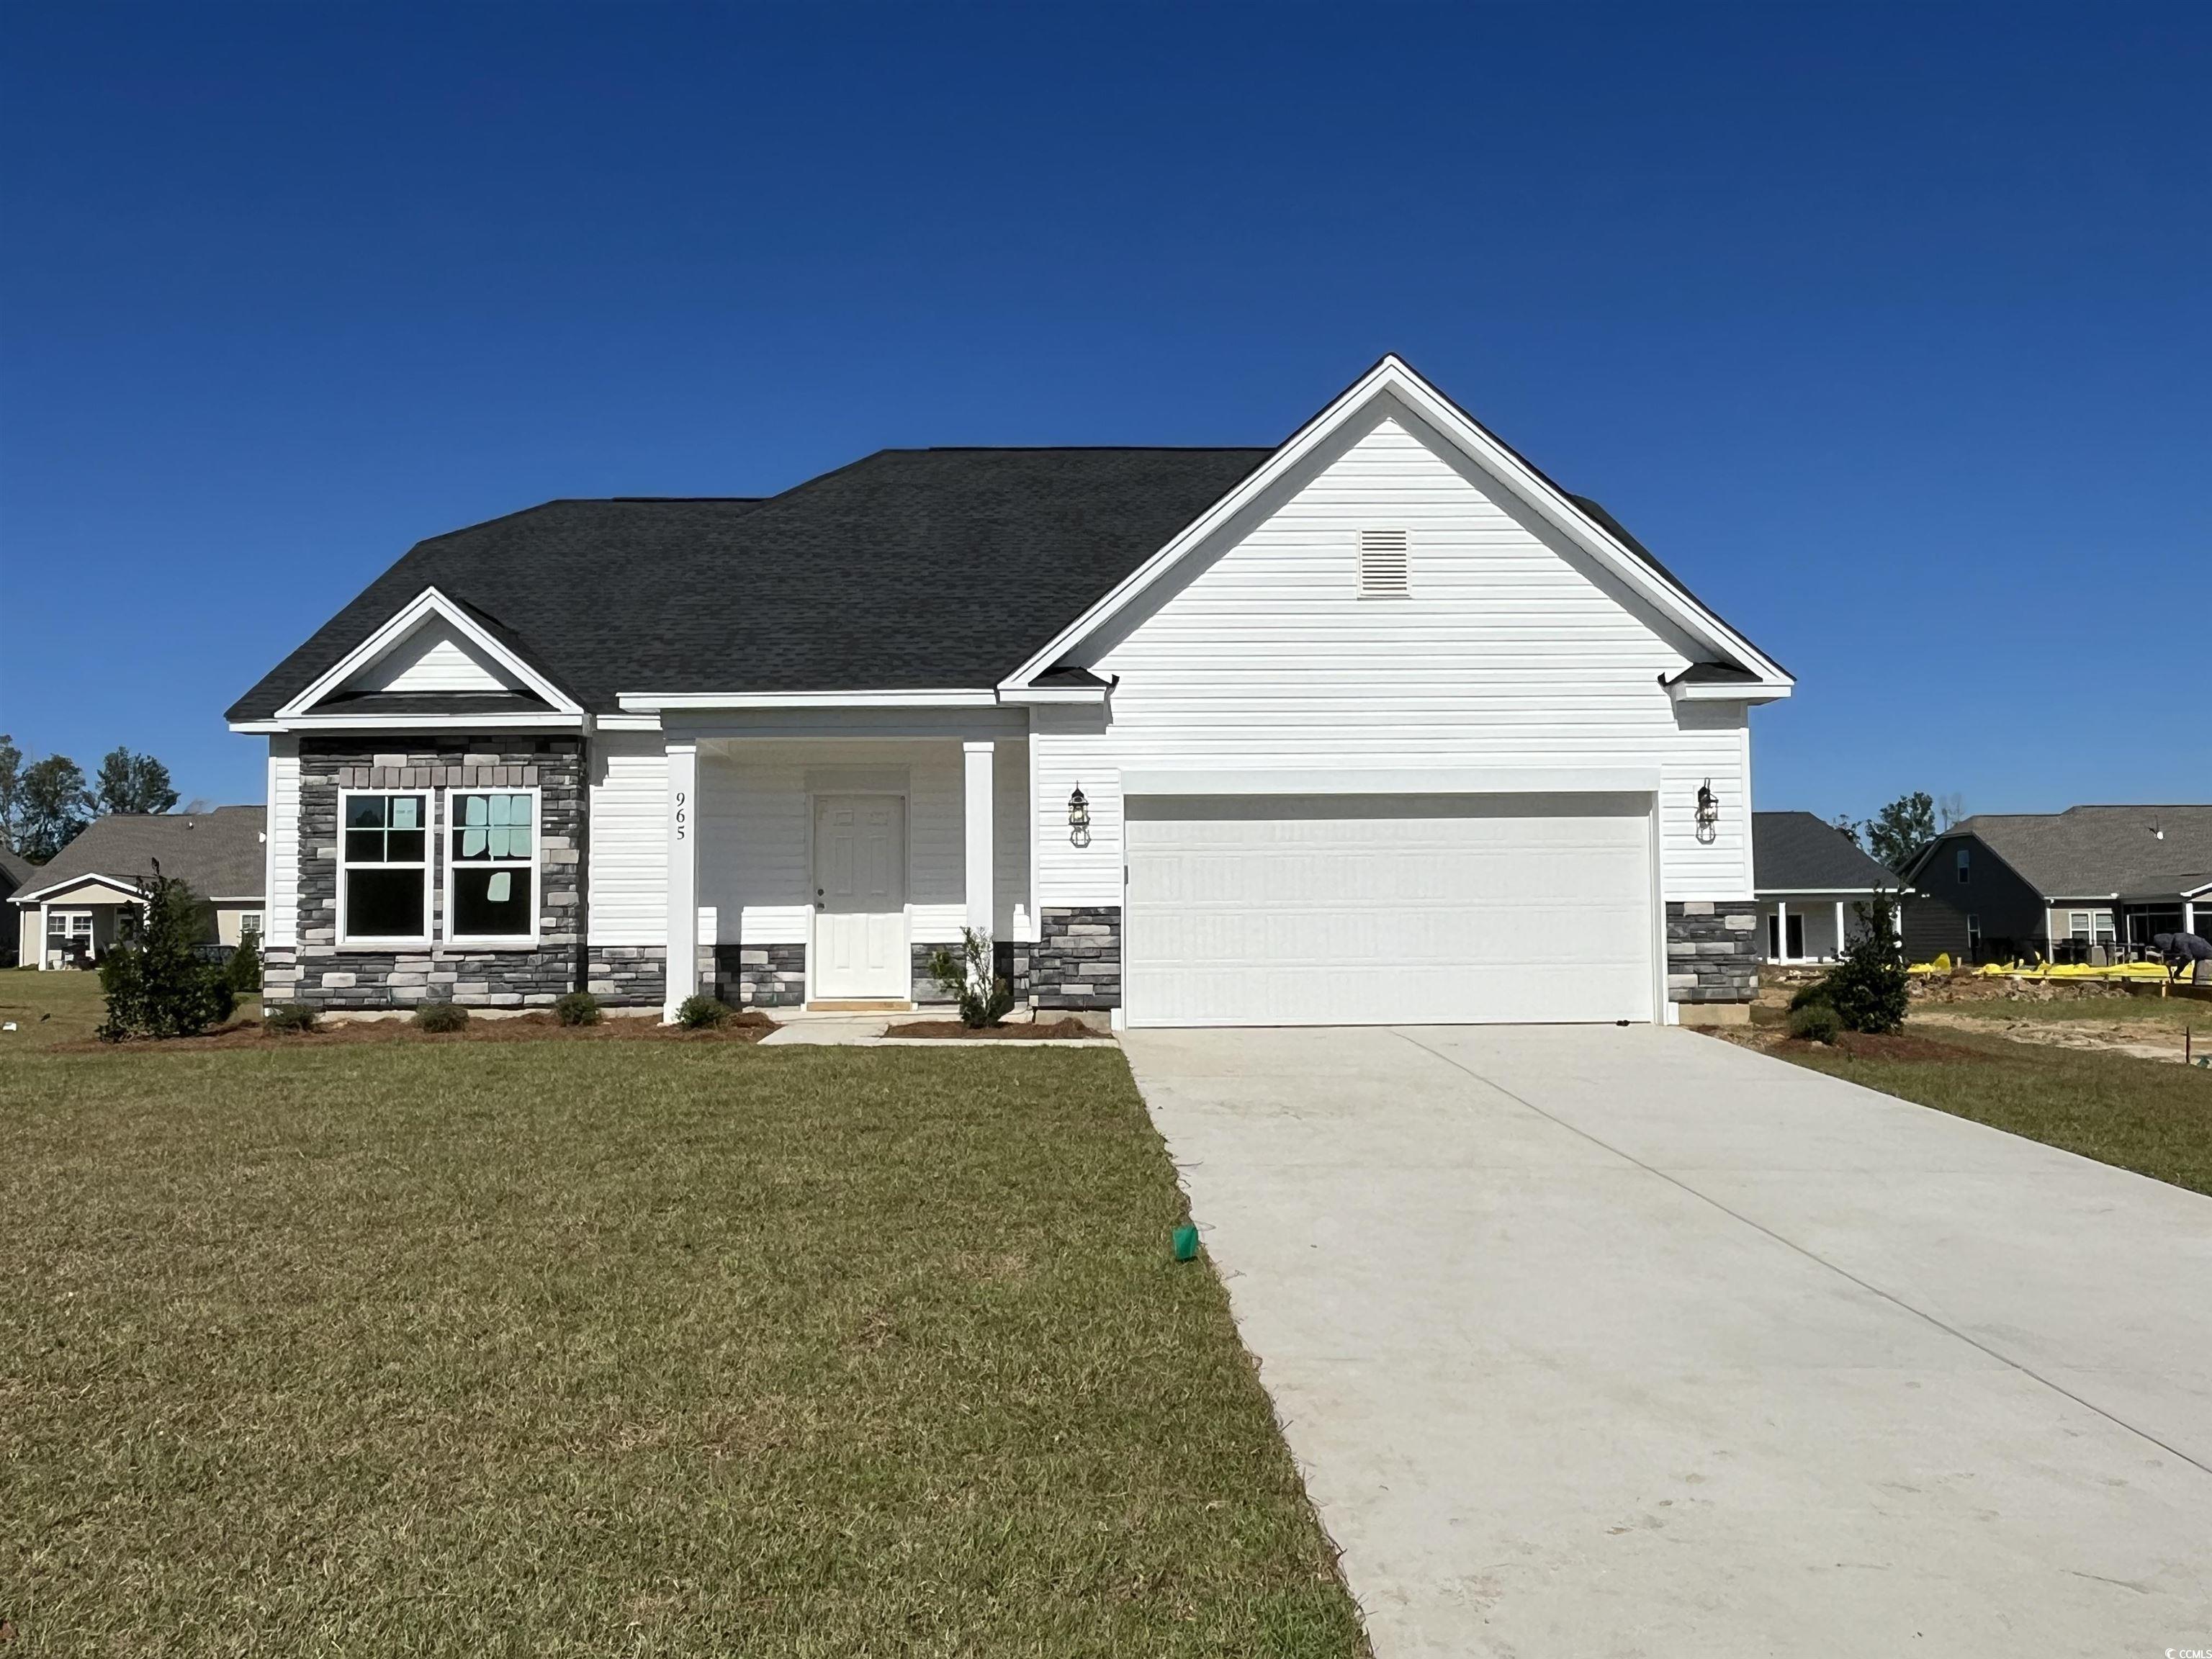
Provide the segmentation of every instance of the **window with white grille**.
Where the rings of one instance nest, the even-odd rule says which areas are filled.
[[[1362,597],[1404,597],[1409,592],[1409,535],[1403,529],[1368,529],[1360,533],[1359,592]]]

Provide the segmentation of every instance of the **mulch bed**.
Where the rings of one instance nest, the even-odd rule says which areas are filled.
[[[1110,1033],[1101,1031],[1072,1018],[1053,1021],[1006,1024],[980,1028],[969,1028],[957,1020],[912,1021],[889,1026],[884,1035],[892,1037],[984,1040],[1000,1039],[1036,1040],[1110,1040]]]
[[[422,1032],[406,1019],[332,1022],[310,1032],[270,1033],[257,1020],[239,1020],[198,1037],[160,1040],[136,1037],[114,1045],[91,1039],[58,1044],[49,1052],[114,1052],[119,1049],[157,1049],[166,1053],[261,1048],[309,1048],[368,1043],[439,1044],[533,1041],[635,1041],[755,1043],[775,1028],[774,1020],[755,1010],[737,1012],[718,1027],[693,1030],[663,1024],[653,1016],[616,1016],[591,1025],[563,1026],[551,1014],[534,1013],[497,1018],[477,1017],[459,1032]]]

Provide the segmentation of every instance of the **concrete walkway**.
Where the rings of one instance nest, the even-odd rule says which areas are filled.
[[[2148,1655],[2212,1644],[2212,1200],[1677,1030],[1573,1027],[1135,1032],[1124,1039],[1137,1079],[1190,1189],[1196,1215],[1380,1655]]]

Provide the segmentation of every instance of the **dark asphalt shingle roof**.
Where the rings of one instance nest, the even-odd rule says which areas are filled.
[[[2173,896],[2212,880],[2212,805],[2076,805],[2057,814],[1980,814],[1963,819],[1938,838],[1920,857],[1923,863],[1948,842],[1969,834],[1978,837],[2045,898],[2120,896],[2124,898]]]
[[[151,875],[151,860],[159,858],[163,875],[182,879],[202,898],[258,896],[264,895],[265,809],[260,805],[234,805],[202,814],[114,815],[95,820],[46,864],[39,867],[22,891],[43,890],[64,881],[97,874],[137,883]]]
[[[1254,448],[888,449],[769,498],[637,498],[557,501],[421,542],[229,708],[230,720],[268,719],[428,586],[436,586],[590,711],[615,712],[620,694],[984,688],[999,682],[1274,453]],[[1574,499],[1661,574],[1665,568],[1595,501]],[[370,709],[358,698],[356,712],[422,713],[398,704]]]
[[[943,449],[884,451],[766,500],[617,499],[554,502],[420,543],[233,707],[232,720],[268,718],[428,585],[465,604],[590,710],[613,711],[622,693],[980,688],[994,684],[1262,462],[1271,449]]]
[[[11,851],[0,848],[0,898],[6,897],[18,888],[29,884],[35,873],[37,867]]]
[[[1852,842],[1842,830],[1807,811],[1756,811],[1752,814],[1754,890],[1760,892],[1796,890],[1850,890],[1898,887],[1899,878]]]

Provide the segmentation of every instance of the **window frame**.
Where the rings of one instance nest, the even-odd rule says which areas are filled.
[[[544,855],[542,786],[453,786],[443,790],[448,802],[441,834],[441,875],[446,900],[441,915],[441,943],[450,945],[487,950],[538,948],[541,941],[544,899]],[[458,932],[454,896],[453,834],[459,809],[452,803],[473,795],[520,795],[531,798],[531,854],[526,864],[532,878],[529,933],[499,935],[469,934]],[[510,859],[492,861],[463,860],[463,867],[521,869],[526,861]]]
[[[1956,881],[1961,884],[1971,880],[1971,866],[1970,848],[1962,845],[1956,849]]]
[[[94,938],[94,919],[91,908],[73,907],[65,908],[48,908],[46,939],[68,941],[81,939],[89,946]],[[82,932],[78,933],[72,924],[80,921],[83,923]]]
[[[433,913],[437,864],[431,850],[439,830],[438,789],[428,786],[416,787],[344,788],[339,789],[337,829],[336,945],[342,951],[383,952],[428,949],[434,943]],[[354,863],[346,856],[346,832],[349,802],[356,798],[392,799],[416,796],[424,799],[425,855],[420,863]],[[422,872],[422,926],[418,935],[351,935],[349,928],[348,874],[350,869],[417,869]]]
[[[1978,953],[1980,949],[1983,935],[1978,913],[1969,913],[1966,918],[1967,948],[1970,955]]]
[[[261,910],[241,910],[237,913],[237,928],[242,943],[246,936],[250,933],[258,939],[265,927],[265,912]]]
[[[2087,945],[2094,942],[2095,914],[2091,911],[2076,909],[2068,911],[2068,939],[2069,942]]]

